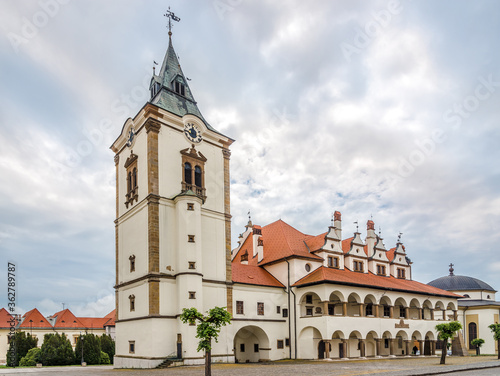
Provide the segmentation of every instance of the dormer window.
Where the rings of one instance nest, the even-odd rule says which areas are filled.
[[[154,83],[156,84],[152,85],[151,90],[151,99],[153,99],[160,90],[161,86],[159,83]]]
[[[176,93],[181,95],[184,96],[185,96],[185,87],[181,82],[175,81],[174,85],[174,89]]]

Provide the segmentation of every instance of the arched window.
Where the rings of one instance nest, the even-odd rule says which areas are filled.
[[[466,298],[470,298],[471,297],[467,294],[462,295]]]
[[[468,336],[469,344],[469,349],[475,349],[475,345],[474,347],[471,342],[475,339],[477,338],[477,327],[476,323],[472,322],[470,323],[469,324],[468,328],[469,338]]]
[[[128,173],[127,182],[127,192],[130,192],[132,189],[132,173],[130,172]]]
[[[199,166],[195,166],[195,184],[196,186],[201,188],[202,186],[202,171],[200,167]]]
[[[190,163],[188,162],[187,161],[184,165],[184,179],[186,184],[192,184],[192,167]]]
[[[132,178],[132,187],[134,190],[137,186],[137,168],[135,168],[133,169]]]

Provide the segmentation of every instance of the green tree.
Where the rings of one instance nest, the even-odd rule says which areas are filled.
[[[484,340],[480,338],[476,338],[471,341],[471,344],[476,347],[476,355],[480,355],[480,348],[485,342]]]
[[[66,365],[73,364],[74,360],[74,356],[73,351],[71,344],[69,340],[63,332],[63,334],[55,333],[45,334],[43,343],[41,347],[40,357],[41,361],[44,366],[57,365]]]
[[[493,332],[494,339],[498,342],[498,359],[500,359],[500,324],[498,323],[493,324],[489,325],[490,330]]]
[[[75,347],[75,361],[77,364],[81,362],[82,352],[82,341],[83,343],[83,361],[90,365],[96,365],[101,364],[101,342],[99,336],[92,334],[86,334],[81,337],[78,337],[76,346]],[[83,336],[83,342],[81,339]]]
[[[16,332],[14,336],[10,337],[9,344],[9,348],[7,354],[7,364],[9,367],[18,366],[20,361],[28,352],[32,348],[37,347],[38,338],[37,338],[25,333],[24,331]],[[15,357],[11,357],[11,352],[14,347],[16,348]]]
[[[19,365],[23,367],[27,367],[36,366],[37,363],[41,363],[40,355],[41,351],[41,349],[36,347],[30,349],[26,355],[22,358],[21,359]]]
[[[103,334],[100,338],[101,346],[101,350],[107,354],[109,358],[111,364],[113,364],[113,360],[115,353],[115,342],[111,337],[110,335]]]
[[[188,309],[184,308],[180,316],[180,320],[184,323],[194,324],[198,321],[196,338],[200,339],[197,350],[198,351],[205,350],[205,376],[211,376],[211,346],[212,340],[218,341],[218,336],[222,327],[231,322],[232,317],[225,307],[215,307],[209,310],[205,316],[195,308]]]
[[[453,322],[439,324],[435,327],[438,332],[438,338],[442,340],[442,352],[441,357],[440,364],[445,364],[445,360],[448,346],[448,339],[452,338],[457,334],[455,333],[463,327],[458,321],[451,321]]]

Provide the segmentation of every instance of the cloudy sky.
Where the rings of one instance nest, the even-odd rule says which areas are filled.
[[[321,2],[226,0],[204,1],[116,1],[48,0],[32,1],[2,0],[0,11],[0,284],[6,286],[7,261],[16,263],[19,313],[36,307],[47,316],[67,306],[77,315],[104,315],[113,309],[114,255],[114,161],[110,147],[127,117],[135,115],[149,98],[147,90],[154,60],[161,62],[168,43],[165,14],[168,4],[182,20],[174,26],[173,43],[198,104],[206,119],[218,130],[236,140],[232,147],[231,171],[232,185],[233,245],[246,222],[249,209],[254,223],[265,225],[280,218],[305,233],[318,234],[327,230],[333,210],[342,211],[344,238],[351,236],[358,220],[364,237],[366,221],[372,217],[388,248],[394,247],[399,231],[413,265],[413,278],[426,283],[448,273],[448,263],[454,262],[456,274],[475,276],[500,289],[500,169],[499,165],[500,35],[500,3],[495,1],[325,1]],[[7,306],[6,288],[0,288],[0,307]]]

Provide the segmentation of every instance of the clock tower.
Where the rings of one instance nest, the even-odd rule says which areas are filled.
[[[194,307],[203,312],[217,305],[232,310],[230,183],[229,177],[230,147],[233,140],[214,129],[202,116],[178,61],[169,31],[169,43],[160,71],[153,74],[150,85],[151,97],[136,115],[126,121],[119,136],[111,147],[115,155],[116,177],[116,214],[115,227],[116,249],[116,306],[117,310],[115,367],[154,368],[168,358],[182,358],[185,364],[203,363],[203,354],[197,352],[196,328],[180,322],[179,316],[183,308]],[[228,349],[224,337],[229,334],[222,331],[220,344],[214,344],[213,357],[219,356],[221,361],[234,361],[232,349]]]

